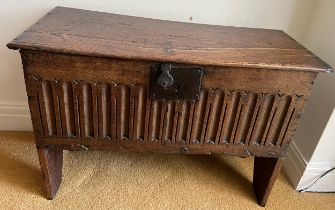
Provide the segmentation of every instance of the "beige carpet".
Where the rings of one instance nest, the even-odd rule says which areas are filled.
[[[63,183],[54,201],[45,200],[41,183],[42,179],[40,171],[32,133],[28,132],[0,132],[0,209],[135,209],[263,209],[256,204],[251,184],[252,170],[252,158],[243,159],[235,157],[195,155],[147,154],[135,153],[78,151],[74,152],[64,152]],[[335,209],[335,194],[305,193],[295,192],[284,175],[280,174],[269,200],[266,209]]]

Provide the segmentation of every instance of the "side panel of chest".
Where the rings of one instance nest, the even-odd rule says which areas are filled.
[[[21,51],[27,88],[28,97],[37,144],[42,147],[49,146],[71,149],[123,149],[143,151],[179,152],[188,153],[224,153],[234,155],[247,156],[251,155],[273,157],[282,157],[292,137],[305,102],[309,95],[312,82],[317,73],[298,71],[287,71],[263,69],[219,67],[203,66],[205,73],[203,77],[199,101],[177,100],[168,101],[151,99],[149,87],[150,81],[150,62],[123,60],[83,56],[48,53],[32,51]]]

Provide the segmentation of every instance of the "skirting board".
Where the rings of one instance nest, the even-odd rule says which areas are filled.
[[[283,167],[284,172],[286,173],[287,177],[295,189],[297,190],[297,187],[301,179],[301,178],[304,174],[305,170],[307,167],[307,162],[305,158],[303,156],[299,149],[296,145],[294,141],[290,144],[290,146]]]
[[[3,131],[32,131],[32,126],[29,109],[28,105],[24,104],[0,104],[0,130]]]
[[[335,166],[335,162],[310,162],[308,163],[294,142],[292,142],[289,150],[284,164],[283,169],[291,183],[297,191],[304,189],[310,185],[319,177],[326,171],[330,169]],[[305,191],[308,192],[335,192],[335,172],[333,171],[323,177],[319,180],[312,186]]]
[[[299,183],[297,187],[297,190],[301,190],[306,188],[309,187],[306,192],[335,192],[335,172],[333,171],[329,173],[321,178],[314,184],[310,187],[309,186],[319,177],[323,174],[328,170],[335,167],[335,162],[331,163],[332,162],[310,162],[307,166],[307,167],[304,174],[301,178]]]

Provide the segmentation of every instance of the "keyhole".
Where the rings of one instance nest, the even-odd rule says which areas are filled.
[[[171,65],[169,64],[162,64],[161,66],[162,74],[158,77],[157,82],[157,84],[161,86],[166,89],[167,88],[171,86],[172,86],[174,81],[172,76],[170,75]]]

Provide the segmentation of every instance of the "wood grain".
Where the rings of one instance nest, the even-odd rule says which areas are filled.
[[[69,149],[89,148],[94,149],[115,149],[126,148],[130,150],[172,152],[202,153],[222,153],[243,156],[249,156],[284,157],[303,108],[310,91],[311,82],[315,77],[315,73],[309,72],[230,68],[204,66],[206,71],[200,96],[200,100],[195,102],[187,100],[175,101],[164,101],[150,98],[149,81],[150,63],[145,62],[109,59],[103,58],[94,58],[94,63],[86,56],[71,56],[70,61],[67,56],[62,54],[22,51],[25,65],[25,74],[29,96],[33,102],[31,106],[34,111],[34,119],[43,124],[44,133],[38,136],[37,145],[42,146],[62,146]],[[50,141],[54,136],[58,137],[57,141]],[[299,79],[291,80],[292,76],[296,79],[299,75]],[[37,94],[39,99],[34,101]]]
[[[186,23],[142,18],[61,7],[57,7],[7,45],[11,49],[28,49],[75,54],[141,60],[222,66],[247,67],[295,70],[322,71],[330,72],[334,70],[282,31],[276,30],[230,27]]]
[[[253,186],[255,194],[255,195],[260,206],[264,207],[265,206],[270,195],[270,193],[282,166],[284,159],[273,158],[255,157],[254,162],[254,163]]]
[[[37,150],[42,173],[43,177],[44,187],[45,185],[45,191],[47,199],[51,199],[50,200],[54,198],[57,192],[62,180],[62,176],[63,154],[63,150],[61,149],[57,150],[45,148],[39,148],[38,146]]]

